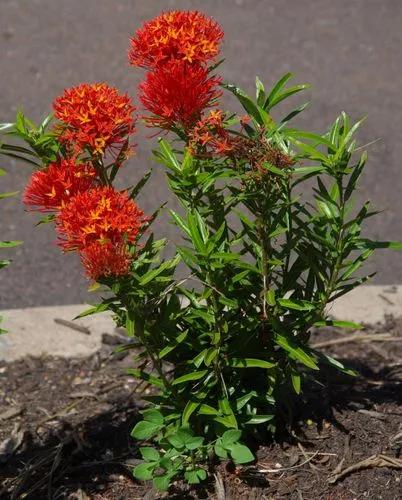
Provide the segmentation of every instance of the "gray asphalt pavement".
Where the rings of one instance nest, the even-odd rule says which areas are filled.
[[[369,150],[370,158],[359,196],[361,200],[371,199],[384,213],[373,220],[368,235],[382,239],[402,239],[402,0],[230,0],[177,1],[99,0],[0,0],[0,71],[1,77],[0,122],[13,121],[17,107],[22,107],[28,116],[37,121],[50,110],[50,102],[66,87],[85,81],[107,81],[134,96],[143,72],[128,66],[126,55],[129,37],[143,21],[162,11],[174,8],[200,9],[213,16],[222,24],[225,32],[224,54],[226,61],[222,69],[224,77],[251,91],[256,73],[268,86],[288,70],[294,72],[298,83],[310,82],[313,87],[308,97],[313,103],[299,124],[315,131],[323,131],[342,109],[356,117],[369,115],[360,136],[362,144],[381,137]],[[25,213],[19,199],[15,198],[0,203],[0,239],[22,239],[25,244],[14,252],[14,264],[0,275],[0,309],[26,306],[77,303],[88,299],[87,286],[79,264],[72,255],[63,256],[54,243],[54,233],[49,226],[34,227],[35,216]],[[375,283],[400,283],[402,279],[402,253],[384,252],[377,254],[372,266],[379,271]],[[122,181],[132,184],[148,169],[152,162],[149,144],[143,131],[137,135],[137,155],[123,170]],[[0,165],[10,173],[0,180],[0,190],[22,190],[30,173],[30,168],[1,157]],[[140,202],[145,211],[150,212],[168,196],[159,166]],[[171,228],[163,217],[155,226],[156,233],[177,239]]]

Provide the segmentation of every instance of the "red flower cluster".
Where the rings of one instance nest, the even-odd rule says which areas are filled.
[[[177,123],[185,129],[193,126],[200,118],[204,109],[212,105],[221,94],[217,87],[222,80],[217,77],[209,76],[208,70],[201,66],[184,63],[178,64],[174,61],[154,72],[149,72],[144,82],[140,84],[139,89],[141,102],[154,116],[145,118],[148,125],[168,129]]]
[[[92,84],[84,83],[65,90],[62,96],[56,98],[53,104],[56,118],[62,122],[61,128],[60,139],[72,147],[77,153],[87,149],[96,154],[104,154],[105,150],[125,141],[127,136],[134,132],[135,120],[133,114],[135,110],[128,95],[121,95],[114,87],[110,87],[105,83],[98,83]]]
[[[42,212],[60,210],[69,202],[70,198],[93,187],[96,183],[96,171],[91,165],[78,163],[71,159],[67,159],[54,163],[49,164],[46,169],[37,171],[33,173],[25,190],[23,198],[23,202],[33,210],[38,210]]]
[[[147,220],[143,213],[125,192],[119,192],[110,187],[103,186],[94,188],[74,196],[70,201],[59,213],[56,219],[56,229],[59,235],[59,244],[66,251],[74,250],[78,251],[86,271],[87,276],[95,280],[105,276],[120,276],[129,273],[132,256],[129,251],[128,244],[136,242],[142,227]]]
[[[153,116],[144,118],[148,125],[168,129],[177,126],[188,130],[200,119],[204,110],[215,104],[221,93],[218,87],[221,82],[221,78],[210,76],[206,63],[219,54],[219,45],[224,33],[216,22],[197,11],[171,11],[163,14],[144,24],[131,41],[129,56],[131,64],[144,67],[151,71],[139,88],[141,102]]]
[[[93,242],[119,244],[123,242],[135,243],[142,225],[145,221],[144,214],[125,192],[119,192],[110,187],[103,186],[85,191],[72,198],[67,206],[58,215],[56,222],[56,229],[60,237],[60,245],[66,250],[83,250]]]
[[[219,53],[219,45],[223,37],[223,31],[217,22],[197,11],[170,11],[162,14],[147,22],[139,29],[131,40],[131,48],[129,52],[129,59],[132,65],[153,69],[171,60],[202,64],[214,58]]]
[[[86,271],[87,276],[95,280],[99,279],[100,277],[119,276],[123,276],[129,273],[131,262],[131,256],[127,249],[127,245],[123,243],[115,244],[108,242],[104,243],[94,242],[85,247],[80,253],[81,261]]]

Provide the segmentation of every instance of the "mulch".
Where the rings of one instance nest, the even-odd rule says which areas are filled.
[[[369,325],[358,333],[331,328],[313,333],[312,343],[320,346],[328,354],[336,357],[360,373],[360,377],[341,376],[330,370],[323,372],[320,383],[308,383],[298,403],[292,427],[281,431],[273,442],[249,443],[258,458],[253,466],[235,468],[230,462],[210,466],[210,482],[202,487],[190,487],[178,481],[166,495],[154,491],[151,485],[135,481],[131,470],[139,461],[138,445],[128,434],[138,420],[142,404],[139,394],[151,390],[125,374],[125,369],[133,364],[131,353],[114,354],[115,348],[123,339],[118,331],[105,335],[102,349],[92,357],[68,359],[51,357],[27,358],[11,363],[0,362],[0,498],[101,500],[174,498],[257,499],[402,499],[402,319],[387,318],[384,324]],[[355,340],[353,335],[363,335]]]

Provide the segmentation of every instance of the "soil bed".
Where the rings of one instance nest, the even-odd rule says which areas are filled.
[[[254,449],[258,460],[254,466],[236,469],[228,462],[211,469],[211,483],[201,488],[191,488],[180,483],[175,484],[168,494],[157,494],[149,484],[139,483],[132,478],[131,469],[139,460],[136,443],[128,436],[136,421],[141,404],[137,382],[125,374],[124,369],[132,365],[131,355],[112,354],[119,334],[106,335],[104,345],[100,352],[86,359],[28,358],[12,363],[0,363],[0,498],[125,500],[162,498],[271,499],[398,499],[402,497],[402,461],[400,457],[402,443],[402,321],[389,318],[384,324],[367,326],[361,333],[365,340],[328,345],[322,349],[360,372],[360,377],[352,378],[329,372],[322,374],[324,385],[309,383],[299,404],[292,432],[285,433],[274,443],[255,443]],[[331,329],[313,333],[312,344],[340,339],[349,339],[354,333]]]

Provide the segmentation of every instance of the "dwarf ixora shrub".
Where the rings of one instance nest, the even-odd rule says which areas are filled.
[[[338,361],[308,346],[311,327],[332,325],[359,329],[359,325],[328,319],[327,305],[371,278],[362,274],[363,264],[377,248],[398,247],[397,243],[372,241],[361,234],[364,222],[375,213],[368,202],[358,207],[353,197],[366,162],[366,153],[356,145],[355,134],[362,121],[354,123],[343,112],[322,136],[290,126],[291,120],[306,109],[306,103],[282,117],[279,104],[305,89],[307,85],[288,86],[292,74],[286,74],[268,90],[257,77],[255,99],[218,75],[220,45],[223,33],[218,23],[198,12],[172,11],[145,23],[133,36],[128,57],[132,65],[147,70],[138,92],[145,125],[164,132],[154,158],[165,167],[168,186],[181,205],[180,213],[170,210],[171,220],[183,234],[183,243],[174,248],[174,258],[164,259],[161,254],[170,243],[153,235],[150,228],[160,209],[145,215],[134,200],[150,176],[149,172],[135,187],[117,191],[113,182],[132,151],[130,140],[136,125],[136,111],[130,99],[105,83],[84,83],[64,91],[53,103],[54,114],[37,127],[20,112],[7,136],[23,140],[24,145],[3,144],[1,152],[33,163],[34,171],[23,196],[27,208],[45,213],[43,221],[54,223],[60,248],[65,252],[78,252],[88,277],[98,283],[104,298],[81,316],[108,310],[139,344],[131,374],[155,389],[143,399],[148,403],[131,436],[149,444],[139,449],[144,460],[133,472],[138,479],[153,479],[157,488],[166,489],[175,477],[182,477],[190,483],[199,483],[207,477],[206,462],[216,457],[242,464],[255,460],[245,443],[249,437],[273,433],[278,422],[290,417],[292,396],[301,392],[305,378],[311,377],[325,364],[352,373]],[[224,91],[233,94],[244,109],[244,116],[222,110],[217,103]],[[182,262],[188,273],[179,279],[175,270]]]

